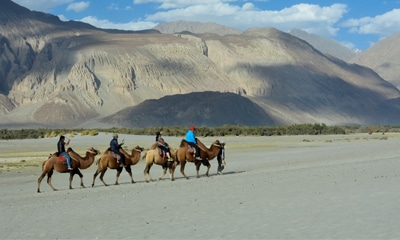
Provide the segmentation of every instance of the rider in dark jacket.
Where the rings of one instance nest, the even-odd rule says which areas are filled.
[[[125,158],[124,154],[119,151],[119,150],[124,143],[123,140],[121,144],[118,143],[118,134],[114,133],[113,135],[113,139],[110,142],[110,147],[111,151],[120,156],[120,161],[121,167],[125,167]]]
[[[65,148],[65,146],[68,146],[70,142],[70,140],[69,139],[66,143],[65,140],[65,136],[61,135],[57,144],[58,154],[60,154],[64,157],[66,158],[67,162],[68,170],[72,170],[73,168],[71,166],[71,160],[70,156],[66,153]]]

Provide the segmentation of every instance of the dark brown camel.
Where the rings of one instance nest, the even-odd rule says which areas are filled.
[[[184,140],[182,140],[179,148],[176,152],[176,160],[172,169],[172,172],[174,172],[177,165],[181,164],[180,171],[181,173],[187,180],[188,178],[184,172],[186,162],[193,162],[196,167],[197,177],[199,177],[199,171],[201,164],[207,166],[207,170],[205,175],[208,176],[211,165],[210,166],[209,160],[211,160],[217,156],[220,150],[221,146],[219,140],[217,140],[211,144],[210,148],[208,148],[200,141],[196,138],[199,148],[200,152],[200,157],[202,160],[198,160],[194,157],[192,152],[189,151],[190,147],[188,143]]]
[[[94,161],[96,155],[100,154],[100,152],[92,147],[86,151],[86,156],[82,157],[78,154],[71,149],[73,148],[68,148],[67,152],[71,158],[71,165],[73,170],[69,171],[67,167],[65,159],[61,160],[60,157],[55,154],[50,155],[48,159],[42,164],[42,173],[38,179],[38,187],[37,192],[40,192],[40,184],[45,175],[47,174],[47,182],[54,191],[58,190],[53,187],[51,182],[51,178],[54,172],[54,170],[58,172],[63,173],[70,172],[69,185],[69,189],[72,189],[72,181],[75,174],[79,175],[81,179],[81,186],[85,187],[83,183],[83,176],[79,169],[86,169],[90,167]]]
[[[146,165],[144,171],[144,179],[146,182],[153,181],[152,177],[150,174],[150,170],[153,164],[161,165],[163,170],[163,171],[162,175],[157,179],[160,180],[166,175],[167,169],[169,169],[170,177],[171,181],[175,180],[174,179],[172,168],[174,166],[174,162],[176,160],[175,153],[175,152],[172,147],[169,146],[171,155],[171,157],[174,161],[168,161],[167,157],[160,156],[158,147],[157,146],[157,142],[150,147],[150,148],[144,155],[141,159],[146,159]],[[149,179],[147,179],[147,174],[149,177]]]
[[[99,173],[101,173],[99,178],[103,183],[106,186],[108,186],[103,179],[104,175],[108,168],[117,170],[115,185],[118,185],[118,180],[121,173],[123,169],[117,161],[113,156],[112,152],[109,147],[103,154],[99,160],[95,163],[98,165],[98,168],[94,174],[93,179],[92,187],[94,187],[95,181],[96,178]],[[141,153],[141,152],[145,149],[139,146],[137,146],[132,149],[132,152],[130,156],[123,148],[120,148],[121,154],[122,152],[125,156],[125,165],[126,165],[125,169],[128,173],[130,175],[131,181],[132,183],[136,183],[135,182],[132,175],[131,164],[132,166],[138,163],[140,159]]]

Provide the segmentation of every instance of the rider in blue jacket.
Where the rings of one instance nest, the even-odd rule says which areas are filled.
[[[196,158],[198,158],[200,157],[200,153],[199,148],[197,145],[197,143],[194,131],[195,131],[195,127],[194,126],[190,126],[189,130],[187,131],[185,139],[187,143],[191,146],[195,148],[196,153],[195,154]]]

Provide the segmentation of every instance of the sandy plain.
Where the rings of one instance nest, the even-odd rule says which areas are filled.
[[[86,188],[79,187],[79,177],[75,176],[72,190],[68,189],[68,174],[54,173],[52,183],[59,191],[52,191],[44,179],[41,185],[42,193],[37,193],[37,180],[41,172],[40,165],[50,153],[55,151],[57,139],[17,140],[0,141],[0,225],[1,239],[399,239],[400,206],[400,163],[399,159],[400,133],[370,134],[315,136],[233,137],[218,137],[226,143],[226,168],[223,175],[216,175],[217,159],[211,161],[210,177],[204,176],[205,166],[200,169],[201,177],[197,179],[194,164],[186,164],[186,173],[190,179],[184,179],[178,169],[175,173],[176,180],[171,182],[167,174],[163,180],[146,183],[143,176],[144,160],[133,166],[133,176],[136,183],[132,184],[127,173],[123,172],[119,180],[120,185],[104,186],[97,177],[95,187],[90,187],[97,166],[93,164],[90,168],[82,171]],[[102,133],[97,136],[76,136],[72,138],[70,146],[83,156],[86,149],[93,146],[103,152],[107,148],[111,135]],[[120,135],[120,140],[124,139],[129,150],[137,145],[147,148],[153,143],[154,136]],[[108,170],[105,175],[105,181],[111,185],[115,180],[116,170]],[[155,164],[150,171],[155,180],[161,173],[161,167]],[[168,137],[164,139],[176,148],[182,138]],[[199,138],[208,146],[218,138]]]

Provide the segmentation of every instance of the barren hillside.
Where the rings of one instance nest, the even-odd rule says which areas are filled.
[[[265,113],[264,122],[251,123],[260,125],[304,123],[349,124],[397,124],[399,106],[393,103],[400,95],[399,90],[381,78],[370,69],[326,56],[301,39],[275,29],[250,29],[240,34],[219,35],[207,33],[201,34],[184,33],[174,34],[161,34],[155,31],[127,32],[99,29],[76,22],[62,22],[56,17],[27,10],[7,0],[0,1],[0,44],[1,48],[0,69],[0,126],[28,126],[61,127],[97,126],[105,117],[129,112],[125,110],[137,107],[135,114],[140,114],[139,105],[147,100],[171,96],[169,103],[170,114],[165,117],[176,115],[181,110],[171,107],[181,102],[179,95],[208,91],[237,94],[239,99],[246,98],[257,104]],[[226,117],[215,115],[203,125],[223,124]],[[141,121],[151,124],[161,124],[152,118],[146,110]],[[237,111],[243,119],[253,118],[254,111]],[[218,112],[222,105],[211,104],[209,111]],[[198,103],[198,113],[204,113],[204,103]],[[229,105],[227,98],[221,98],[224,107]],[[188,124],[191,120],[185,117],[181,124]],[[203,96],[205,103],[209,95],[204,92]],[[170,118],[164,124],[170,124],[175,118]],[[232,115],[238,109],[232,106]]]
[[[351,62],[366,66],[372,69],[378,73],[382,78],[390,82],[400,89],[400,34],[397,34],[386,38],[378,42],[371,46],[371,47],[352,59]]]

